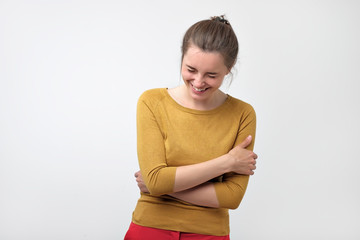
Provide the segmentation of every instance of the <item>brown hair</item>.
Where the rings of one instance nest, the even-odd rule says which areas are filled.
[[[219,52],[223,56],[225,65],[228,69],[230,71],[236,62],[238,53],[238,41],[236,36],[229,22],[225,19],[224,14],[220,16],[213,17],[208,20],[203,20],[196,23],[191,26],[186,32],[183,39],[182,46],[182,56],[181,60],[183,60],[184,56],[189,48],[192,44],[198,47],[202,50],[206,52]]]

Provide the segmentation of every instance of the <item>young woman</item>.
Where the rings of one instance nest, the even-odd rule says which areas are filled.
[[[250,105],[224,93],[219,89],[226,75],[230,74],[237,58],[238,50],[238,42],[231,25],[223,16],[197,22],[188,29],[183,39],[181,72],[184,84],[171,89],[163,88],[145,91],[139,99],[137,110],[137,125],[138,157],[140,169],[135,175],[141,195],[134,212],[131,225],[125,237],[126,240],[135,240],[208,239],[229,239],[229,218],[228,209],[237,209],[244,195],[250,175],[254,174],[257,156],[253,151],[256,122],[255,112]]]

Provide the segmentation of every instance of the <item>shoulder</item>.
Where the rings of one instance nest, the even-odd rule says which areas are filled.
[[[235,111],[237,113],[254,114],[255,116],[255,111],[252,105],[244,101],[237,98],[233,97],[229,95],[229,108],[231,111]]]
[[[138,100],[138,103],[144,103],[149,106],[151,106],[153,107],[157,105],[165,99],[166,95],[166,88],[153,88],[155,89],[150,89],[143,92],[140,96]]]
[[[140,95],[139,100],[146,101],[159,100],[164,98],[165,96],[165,94],[166,88],[153,88],[155,89],[150,89],[145,91]]]
[[[146,99],[153,98],[157,98],[163,95],[163,90],[164,92],[165,88],[153,88],[155,89],[150,89],[145,91],[140,95],[139,99]]]
[[[239,131],[244,131],[242,130],[247,129],[251,132],[248,133],[252,132],[251,135],[254,135],[254,132],[256,128],[256,121],[257,123],[256,113],[253,107],[248,103],[242,100],[232,97],[231,98],[229,102],[230,102],[230,108],[234,118],[237,119],[239,125]]]

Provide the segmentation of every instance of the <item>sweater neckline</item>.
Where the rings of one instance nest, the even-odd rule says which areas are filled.
[[[186,107],[185,107],[181,105],[173,99],[173,97],[169,94],[168,89],[169,88],[163,88],[161,89],[163,93],[163,94],[170,103],[170,104],[183,111],[186,112],[194,114],[200,114],[204,115],[209,114],[213,114],[218,112],[225,108],[231,100],[232,98],[230,95],[226,94],[227,96],[226,100],[219,106],[213,109],[209,110],[199,110]]]

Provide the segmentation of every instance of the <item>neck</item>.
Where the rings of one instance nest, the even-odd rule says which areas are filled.
[[[198,101],[192,98],[188,93],[185,85],[181,85],[181,86],[169,90],[170,94],[176,102],[185,107],[197,110],[201,110],[205,111],[207,110],[211,110],[218,107],[222,104],[223,104],[227,97],[227,95],[220,90],[215,91],[211,97],[202,101]]]

